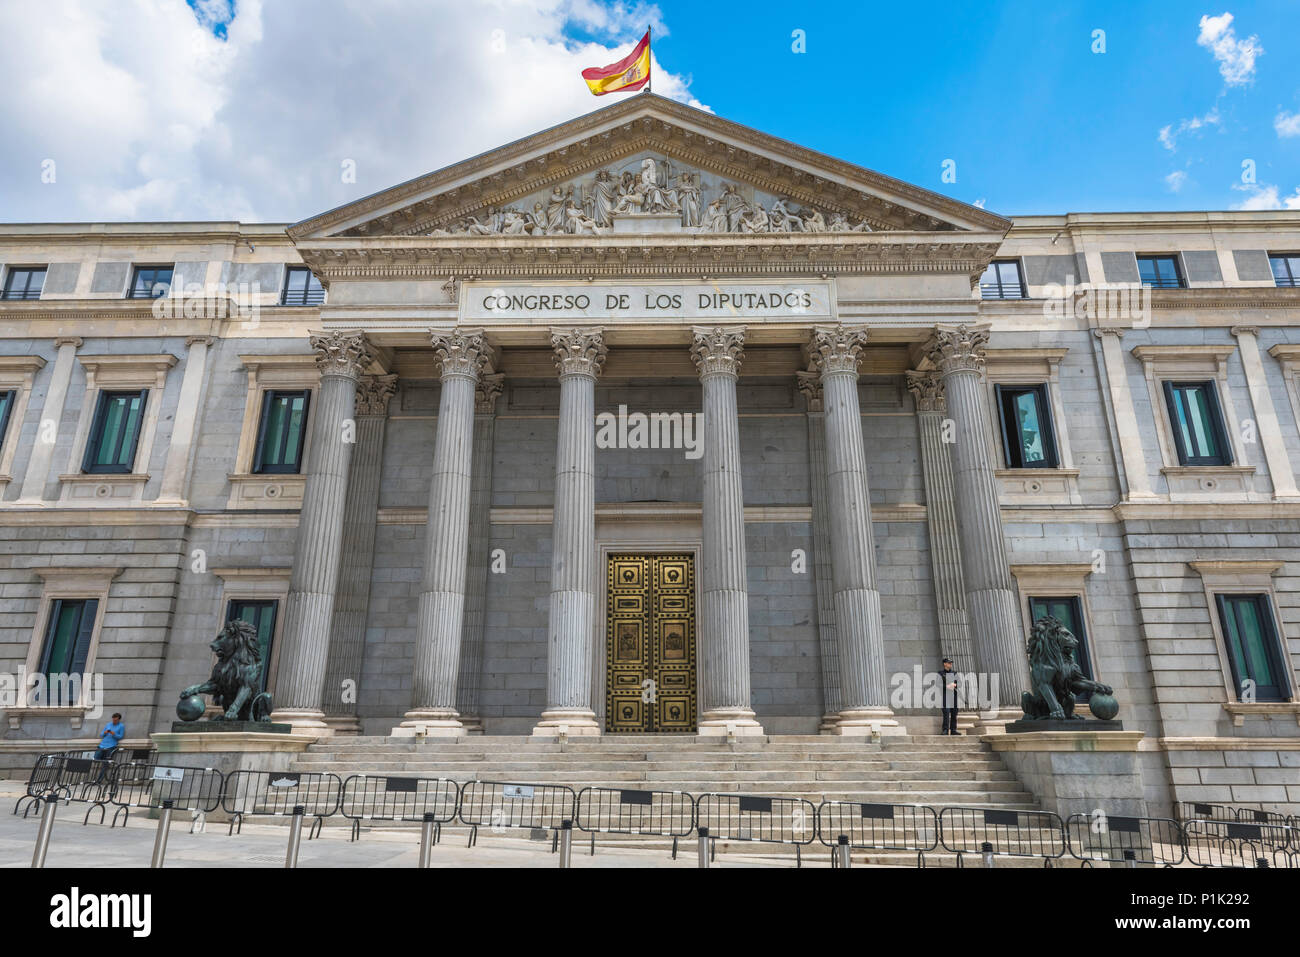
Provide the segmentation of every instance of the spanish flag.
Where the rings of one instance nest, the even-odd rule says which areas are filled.
[[[613,64],[599,68],[589,68],[582,71],[582,75],[594,95],[603,95],[608,93],[639,90],[650,81],[650,31],[648,30],[633,51],[625,58]]]

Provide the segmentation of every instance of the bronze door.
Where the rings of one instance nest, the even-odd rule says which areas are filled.
[[[696,732],[696,672],[694,555],[688,554],[620,554],[607,557],[607,644],[606,731],[613,733],[641,732],[688,733]]]

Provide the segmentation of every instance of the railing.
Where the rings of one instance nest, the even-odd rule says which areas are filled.
[[[1065,822],[1069,853],[1086,867],[1095,862],[1131,862],[1135,865],[1172,867],[1182,863],[1186,856],[1185,839],[1182,828],[1172,819],[1113,816],[1095,817],[1085,814],[1074,814]]]
[[[817,830],[819,841],[829,847],[837,847],[839,835],[847,836],[849,848],[916,852],[918,868],[924,867],[924,854],[935,850],[938,845],[940,828],[937,814],[932,808],[922,805],[901,805],[824,801],[817,810]],[[838,858],[832,854],[833,867]]]
[[[572,822],[576,815],[576,793],[570,786],[475,780],[461,786],[459,819],[472,830],[466,847],[476,845],[478,828],[485,825],[494,831],[515,828],[549,830],[553,832],[553,849],[564,821]]]
[[[241,832],[244,816],[292,816],[297,805],[303,807],[303,813],[315,818],[308,836],[309,840],[320,833],[324,819],[338,812],[343,784],[337,774],[317,772],[278,772],[239,770],[228,775],[221,799],[221,807],[231,816],[229,833]]]
[[[109,827],[115,827],[119,819],[125,828],[131,808],[159,809],[168,801],[174,810],[189,811],[194,815],[191,830],[202,829],[205,816],[220,807],[226,781],[218,770],[208,768],[186,767],[141,763],[126,763],[113,768],[107,792],[107,801],[116,807]],[[103,820],[103,810],[101,805],[101,824]]]
[[[1200,867],[1261,868],[1300,868],[1300,857],[1295,829],[1287,826],[1207,820],[1192,820],[1184,826],[1188,860]]]
[[[1229,806],[1202,802],[1179,802],[1174,806],[1175,818],[1182,824],[1195,820],[1238,821],[1238,809]]]
[[[676,859],[679,839],[690,835],[695,827],[695,800],[686,792],[586,787],[578,793],[575,823],[578,829],[591,833],[590,846],[594,856],[597,833],[610,833],[672,837],[672,858]]]
[[[340,806],[341,815],[351,821],[351,841],[359,840],[362,822],[390,821],[423,822],[427,813],[435,826],[434,844],[440,839],[441,826],[454,820],[459,806],[460,789],[456,783],[446,779],[357,774],[349,777],[344,781]]]
[[[1019,282],[1001,282],[985,283],[981,282],[980,285],[981,299],[996,300],[1021,299],[1025,298],[1023,287]]]
[[[717,793],[707,793],[699,796],[696,802],[696,827],[709,830],[711,855],[716,855],[716,840],[747,841],[793,845],[796,849],[797,867],[802,864],[802,847],[810,844],[817,838],[817,808],[805,799]]]
[[[957,867],[963,867],[964,855],[975,853],[990,853],[1003,856],[1041,858],[1045,867],[1051,867],[1051,861],[1063,857],[1067,851],[1064,824],[1059,816],[1052,812],[961,807],[944,807],[939,814],[941,844],[949,851],[957,854]]]

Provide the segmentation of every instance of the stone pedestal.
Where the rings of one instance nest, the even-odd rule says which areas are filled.
[[[1144,733],[1135,731],[1080,730],[990,734],[984,737],[1004,763],[1033,794],[1043,807],[1065,818],[1076,813],[1092,816],[1099,811],[1106,815],[1142,817],[1148,815],[1139,757],[1139,747]]]

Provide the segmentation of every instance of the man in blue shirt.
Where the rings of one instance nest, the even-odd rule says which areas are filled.
[[[117,749],[125,733],[125,727],[121,720],[122,716],[120,713],[114,713],[110,721],[103,729],[101,740],[98,745],[96,760],[109,760]]]

